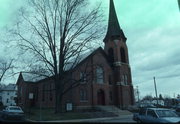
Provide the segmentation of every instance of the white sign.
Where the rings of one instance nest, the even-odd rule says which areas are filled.
[[[33,93],[29,93],[29,99],[33,99]]]
[[[66,106],[66,110],[68,111],[72,111],[72,103],[67,103]]]

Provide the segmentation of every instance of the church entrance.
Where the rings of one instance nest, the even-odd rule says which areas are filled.
[[[98,105],[105,105],[105,95],[103,90],[101,88],[99,91],[98,89],[97,96],[97,101]]]

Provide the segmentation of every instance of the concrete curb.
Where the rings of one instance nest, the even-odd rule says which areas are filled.
[[[131,115],[123,115],[115,117],[109,117],[99,118],[85,119],[81,119],[67,120],[61,120],[47,121],[36,121],[27,119],[29,120],[27,121],[34,122],[47,123],[51,122],[52,123],[53,122],[54,123],[58,122],[56,123],[61,122],[87,122],[98,121],[96,120],[100,121],[105,120],[120,119],[126,117],[132,117],[132,113]]]

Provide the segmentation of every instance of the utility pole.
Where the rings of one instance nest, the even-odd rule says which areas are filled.
[[[158,100],[157,91],[155,78],[154,76],[154,83],[155,91],[157,103],[158,106]]]

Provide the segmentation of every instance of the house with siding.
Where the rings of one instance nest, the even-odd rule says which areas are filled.
[[[1,95],[0,99],[4,106],[16,105],[17,92],[17,88],[16,84],[9,84],[7,85],[2,88],[1,89]]]

